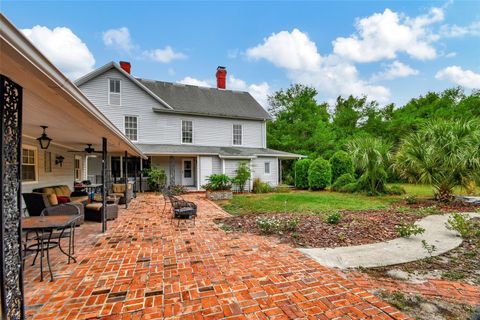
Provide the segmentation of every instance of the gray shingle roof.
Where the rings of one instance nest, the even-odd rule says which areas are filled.
[[[299,158],[303,156],[291,153],[265,148],[230,147],[217,147],[205,146],[183,145],[150,144],[136,144],[139,149],[144,153],[148,155],[173,155],[177,154],[190,155],[217,155],[221,157],[244,157],[267,156],[273,156],[283,158]]]
[[[235,118],[263,120],[270,119],[269,115],[257,101],[247,92],[240,91],[226,90],[173,83],[141,79],[137,78],[138,81],[171,106],[174,110],[155,109],[155,111],[162,112],[173,112]]]

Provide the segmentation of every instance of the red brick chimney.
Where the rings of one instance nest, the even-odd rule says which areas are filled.
[[[129,74],[131,73],[131,66],[130,62],[124,61],[120,61],[120,67]]]
[[[217,69],[216,75],[217,81],[217,88],[220,89],[226,89],[226,78],[227,72],[226,68],[222,66],[218,66]]]

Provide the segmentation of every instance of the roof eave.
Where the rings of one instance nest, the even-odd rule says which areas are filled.
[[[163,113],[181,114],[185,115],[200,116],[207,117],[222,118],[235,119],[248,120],[261,121],[265,121],[270,120],[270,118],[250,117],[237,116],[229,115],[214,114],[200,113],[191,112],[179,110],[171,109],[173,110],[166,110],[153,107],[152,109],[154,112]]]

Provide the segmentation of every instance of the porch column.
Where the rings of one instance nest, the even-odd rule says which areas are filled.
[[[135,180],[133,188],[134,196],[136,199],[137,187],[137,161],[135,161],[134,164],[134,182]],[[136,159],[135,159],[133,160],[138,160]]]
[[[128,196],[127,198],[128,192],[128,176],[127,167],[128,155],[127,151],[125,151],[124,158],[124,170],[125,188],[125,207],[127,210],[128,206]]]
[[[144,159],[140,158],[140,183],[139,188],[141,193],[143,192],[143,188],[142,184],[143,176],[142,172],[143,170],[143,160]]]
[[[172,156],[170,156],[169,159],[169,167],[170,181],[170,185],[175,185],[175,158]]]
[[[107,140],[106,138],[102,138],[102,163],[101,172],[102,194],[102,208],[101,212],[102,226],[102,233],[106,232],[107,228],[107,220],[106,216],[107,204],[106,196],[107,197],[106,175],[107,150]]]
[[[2,240],[0,244],[0,271],[1,319],[24,319],[24,301],[22,267],[21,234],[21,147],[22,125],[22,102],[23,92],[22,87],[3,75],[0,75],[0,96],[1,110],[0,114],[1,120],[0,128],[1,142],[1,157],[0,174],[2,178],[0,185],[1,198],[0,203],[2,212],[0,221]]]
[[[282,184],[283,183],[282,179],[283,181],[282,165],[282,160],[280,159],[278,159],[279,171],[279,184]]]

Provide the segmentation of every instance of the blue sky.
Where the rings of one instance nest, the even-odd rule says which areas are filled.
[[[215,86],[215,69],[219,64],[228,67],[228,88],[249,91],[264,105],[268,94],[297,82],[315,86],[319,92],[318,101],[333,101],[337,95],[366,95],[384,104],[392,102],[400,105],[411,98],[432,90],[436,91],[459,85],[469,90],[480,87],[480,2],[361,1],[255,2],[219,2],[103,1],[92,2],[82,1],[2,1],[1,11],[19,28],[58,66],[73,79],[111,61],[127,60],[131,62],[133,74],[137,77],[202,85]]]

